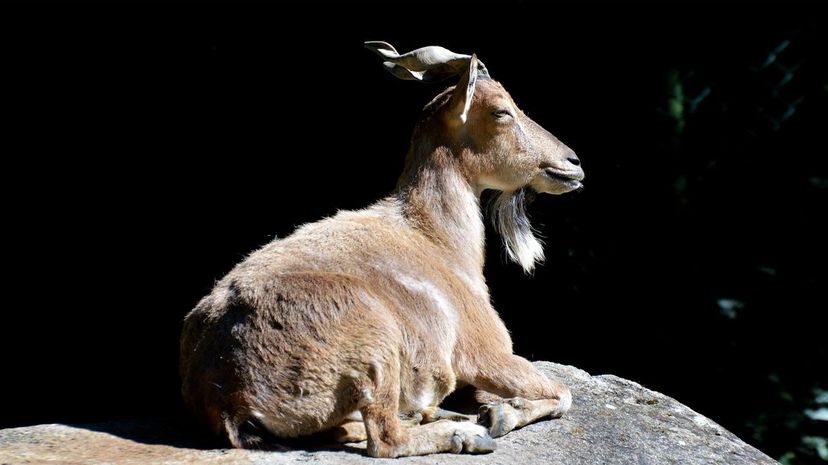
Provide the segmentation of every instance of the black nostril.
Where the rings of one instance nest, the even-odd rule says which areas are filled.
[[[573,156],[572,157],[568,157],[567,160],[572,164],[576,166],[579,166],[581,163],[579,159],[577,157]]]

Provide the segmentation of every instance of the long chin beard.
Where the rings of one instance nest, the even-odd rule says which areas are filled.
[[[527,274],[531,274],[536,264],[544,261],[544,255],[542,241],[536,237],[526,212],[526,207],[534,198],[535,193],[527,187],[511,192],[498,192],[492,199],[490,205],[490,218],[493,225],[501,237],[509,258],[521,266]]]

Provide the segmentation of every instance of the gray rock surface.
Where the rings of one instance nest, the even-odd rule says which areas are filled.
[[[610,375],[594,376],[576,368],[538,361],[537,366],[550,376],[561,379],[570,385],[575,399],[571,412],[563,419],[542,421],[513,432],[497,440],[498,451],[487,455],[437,455],[396,459],[397,464],[601,464],[773,464],[778,463],[710,420],[668,397],[645,388],[636,383]],[[155,419],[72,426],[55,424],[0,430],[0,464],[117,464],[130,465],[171,464],[354,464],[392,463],[388,459],[380,460],[364,456],[364,443],[325,450],[293,450],[286,452],[245,451],[212,448],[178,420]]]

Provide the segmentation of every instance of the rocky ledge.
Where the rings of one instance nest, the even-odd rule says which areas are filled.
[[[397,464],[544,464],[729,464],[777,464],[772,459],[713,422],[671,398],[643,387],[636,383],[610,375],[592,376],[578,368],[537,361],[537,366],[548,375],[565,381],[571,388],[575,399],[572,410],[563,419],[538,422],[497,439],[498,450],[488,455],[439,455],[394,459]],[[325,449],[302,448],[283,452],[248,451],[221,449],[199,437],[181,420],[149,419],[82,425],[53,424],[0,430],[0,464],[117,464],[121,465],[178,464],[232,464],[237,463],[271,465],[298,464],[374,464],[389,461],[369,458],[364,454],[364,443]]]

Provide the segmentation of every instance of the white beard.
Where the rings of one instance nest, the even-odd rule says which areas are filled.
[[[526,212],[526,188],[510,192],[498,192],[492,199],[490,205],[491,222],[500,235],[510,259],[520,265],[527,274],[531,274],[536,264],[544,260],[542,241],[536,237]]]

